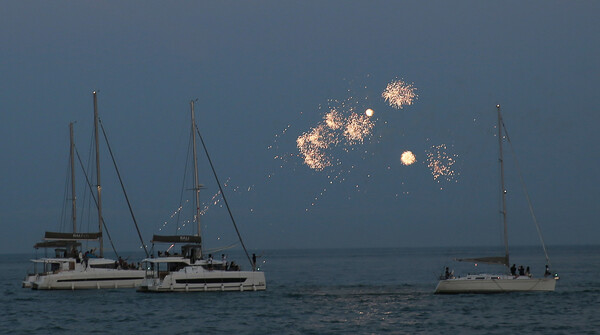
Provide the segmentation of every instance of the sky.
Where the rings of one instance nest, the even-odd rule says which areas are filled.
[[[147,244],[153,234],[195,233],[192,223],[182,227],[174,221],[181,200],[190,196],[189,186],[182,188],[189,134],[189,102],[194,99],[197,122],[246,245],[251,249],[470,246],[501,245],[496,104],[500,104],[513,148],[505,140],[508,231],[510,245],[539,245],[539,241],[519,179],[517,164],[550,253],[553,245],[597,244],[600,239],[597,210],[600,154],[598,91],[600,84],[600,26],[597,21],[600,3],[591,1],[220,1],[5,1],[0,8],[0,145],[2,186],[0,208],[0,253],[30,252],[46,231],[69,230],[65,207],[69,144],[68,123],[75,122],[75,143],[86,165],[89,161],[93,121],[92,91],[98,91],[98,109],[143,237]],[[100,158],[105,220],[117,250],[136,250],[140,244],[104,142]],[[202,220],[204,244],[211,249],[237,242],[205,157],[201,155],[200,171],[202,208],[208,208]],[[296,140],[325,124],[324,116],[333,111],[340,112],[346,122],[320,151],[332,164],[319,170],[306,164]],[[80,231],[97,231],[82,172],[77,172]],[[398,108],[381,97],[389,83],[407,87],[415,96]],[[359,139],[352,141],[343,132],[352,114],[370,125]],[[402,164],[401,155],[410,150],[417,160],[409,165]],[[444,168],[438,177],[431,165]],[[370,118],[363,115],[368,107],[374,111]]]

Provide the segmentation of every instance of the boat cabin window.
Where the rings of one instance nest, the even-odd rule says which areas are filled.
[[[146,270],[149,271],[168,272],[175,272],[180,270],[186,267],[187,265],[186,263],[182,262],[152,263],[149,262],[146,267]]]
[[[171,263],[167,263],[167,270],[171,272],[175,272],[178,271],[186,266],[186,264],[181,262],[173,262]]]
[[[114,269],[118,267],[118,265],[115,261],[115,263],[95,264],[90,264],[89,267],[92,268],[99,268],[110,269]]]

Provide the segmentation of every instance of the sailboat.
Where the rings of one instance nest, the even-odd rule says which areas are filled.
[[[140,292],[175,292],[238,291],[257,291],[266,289],[265,274],[256,267],[256,260],[254,254],[251,261],[232,216],[231,217],[242,246],[252,267],[252,271],[242,271],[240,265],[224,260],[213,260],[211,255],[204,255],[201,233],[199,191],[201,187],[198,181],[198,167],[196,151],[196,134],[200,135],[195,122],[194,109],[194,101],[191,101],[191,130],[194,172],[194,184],[192,188],[195,195],[195,211],[194,218],[197,224],[197,231],[195,235],[176,235],[172,236],[154,235],[152,240],[153,246],[157,243],[166,243],[170,245],[169,251],[177,244],[181,244],[181,252],[171,255],[168,251],[163,254],[159,252],[157,257],[146,258],[142,261],[146,270],[146,277],[136,289]],[[228,209],[229,207],[222,189],[215,174],[223,199]],[[212,163],[204,146],[204,148],[212,168]]]
[[[73,233],[55,232],[45,232],[44,241],[36,244],[34,248],[54,249],[54,257],[46,257],[32,260],[35,266],[34,274],[28,274],[23,282],[23,287],[30,287],[39,290],[62,290],[117,288],[131,288],[140,283],[144,277],[145,271],[127,265],[122,259],[115,260],[104,257],[102,229],[103,225],[99,160],[97,93],[93,91],[94,111],[94,126],[95,136],[97,193],[96,198],[98,213],[98,232],[85,233],[77,232],[76,216],[74,162],[73,123],[70,124],[70,138],[71,148],[70,152],[72,199],[72,215]],[[81,241],[98,241],[99,245],[98,256],[95,252],[95,248],[88,252],[82,253],[81,246]]]
[[[497,105],[499,152],[501,190],[502,205],[501,212],[503,219],[503,227],[505,254],[501,256],[456,259],[459,261],[497,265],[506,267],[507,272],[499,274],[471,274],[461,277],[456,277],[446,268],[445,273],[441,276],[434,293],[489,293],[512,292],[547,291],[554,291],[558,275],[550,273],[549,266],[549,260],[540,230],[534,219],[546,258],[547,263],[544,277],[535,278],[529,274],[522,272],[517,273],[514,265],[510,268],[507,230],[506,209],[506,192],[504,180],[503,140],[505,133],[508,140],[510,140],[505,129],[499,104]]]

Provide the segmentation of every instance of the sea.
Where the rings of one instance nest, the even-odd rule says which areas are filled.
[[[482,265],[459,263],[452,260],[457,257],[488,256],[490,250],[481,247],[449,248],[309,249],[251,251],[256,253],[261,270],[266,273],[267,291],[257,292],[141,293],[131,289],[64,291],[38,291],[21,288],[21,282],[27,272],[33,269],[29,261],[35,254],[1,254],[0,286],[2,290],[0,322],[0,333],[5,334],[509,334],[600,334],[600,246],[556,246],[549,249],[552,270],[560,277],[555,292],[441,295],[433,294],[440,275],[448,265],[456,275],[489,271]],[[512,247],[511,262],[530,267],[534,277],[544,273],[545,257],[537,247]],[[248,269],[246,257],[241,251],[231,251],[226,256]]]

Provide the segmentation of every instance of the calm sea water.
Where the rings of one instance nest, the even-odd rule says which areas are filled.
[[[0,322],[0,332],[14,334],[50,333],[55,334],[92,333],[136,334],[147,333],[192,334],[204,333],[251,334],[414,334],[418,333],[475,334],[535,333],[554,334],[594,334],[600,332],[600,246],[583,247],[554,247],[550,249],[552,268],[561,278],[554,293],[516,293],[489,295],[433,295],[438,276],[445,265],[452,266],[456,272],[475,272],[485,270],[470,264],[456,264],[451,261],[454,257],[486,255],[486,250],[479,248],[430,248],[303,250],[272,250],[264,252],[259,260],[267,278],[267,292],[243,292],[148,294],[126,289],[78,291],[36,291],[20,288],[21,280],[31,267],[28,261],[33,255],[3,255],[1,259],[0,286],[2,290]],[[512,248],[512,262],[531,266],[535,276],[543,273],[544,260],[537,248]],[[228,259],[244,264],[240,255],[230,253]]]

